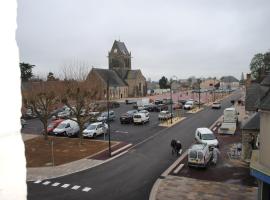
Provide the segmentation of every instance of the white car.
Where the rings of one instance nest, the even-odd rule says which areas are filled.
[[[108,130],[108,125],[105,123],[99,122],[95,122],[97,123],[93,123],[89,125],[88,126],[87,128],[83,130],[83,137],[89,137],[94,138],[99,135],[104,134],[106,134]]]
[[[73,136],[77,136],[77,135],[79,131],[79,127],[78,123],[72,120],[68,119],[69,120],[65,120],[58,125],[53,131],[54,135],[59,135],[72,137]]]
[[[195,141],[196,139],[197,143],[201,143],[201,144],[205,143],[206,144],[210,147],[219,147],[219,143],[214,134],[210,129],[206,128],[197,128],[195,134]]]
[[[212,109],[220,109],[221,107],[221,103],[219,102],[214,102],[212,105]]]
[[[70,109],[68,108],[67,107],[64,111],[60,112],[57,114],[58,118],[65,118],[70,117],[71,113]]]
[[[190,110],[194,108],[195,102],[193,101],[187,101],[184,106],[185,111],[186,110]]]
[[[150,116],[149,112],[146,110],[140,110],[139,113],[146,113],[144,114],[148,115],[148,118]]]
[[[171,113],[168,111],[160,111],[159,116],[158,114],[158,119],[161,120],[166,120],[171,118],[172,115],[173,117],[172,113]]]
[[[207,144],[193,144],[188,150],[188,166],[191,167],[191,166],[198,167],[203,167],[203,168],[207,167],[208,164],[211,159],[212,155],[212,154],[209,150],[209,148]]]
[[[143,124],[147,122],[149,122],[150,119],[149,114],[143,113],[139,113],[141,112],[134,114],[133,116],[133,120],[134,124]]]

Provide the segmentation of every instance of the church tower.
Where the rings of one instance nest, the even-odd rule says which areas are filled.
[[[123,81],[125,77],[129,69],[130,71],[131,69],[131,52],[128,52],[128,51],[124,43],[124,42],[117,41],[115,40],[111,49],[108,56],[109,60],[109,69],[112,70],[116,71],[119,76],[120,76]]]

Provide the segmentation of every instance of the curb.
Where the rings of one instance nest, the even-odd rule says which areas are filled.
[[[123,155],[128,152],[128,150],[128,148],[133,145],[130,143],[121,148],[122,153],[121,151],[117,152],[119,154],[116,154],[110,158],[107,159],[103,161],[101,161],[90,166],[88,166],[84,168],[77,169],[72,171],[64,172],[63,173],[59,175],[45,176],[41,178],[36,179],[34,178],[27,178],[26,176],[26,181],[28,182],[40,180],[47,180],[61,177],[65,176],[79,172],[93,168],[103,164],[119,157]],[[82,161],[84,160],[89,161],[88,157],[87,157],[73,162],[77,162]],[[106,150],[101,150],[103,151],[97,152],[100,153]],[[67,164],[62,164],[64,165],[69,164],[69,163],[65,163]],[[125,148],[127,150],[123,151]],[[62,165],[57,166],[58,167]],[[49,171],[49,168],[48,169]]]

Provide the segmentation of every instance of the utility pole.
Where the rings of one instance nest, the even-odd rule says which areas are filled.
[[[202,80],[198,79],[199,87],[199,110],[200,108],[200,98],[201,88],[200,87],[201,81]]]
[[[171,125],[173,123],[172,120],[173,116],[172,109],[173,100],[172,99],[172,82],[171,80],[170,87],[170,94],[171,98],[170,102],[171,106],[170,105],[171,109]]]
[[[108,137],[109,143],[109,157],[111,157],[111,147],[110,132],[110,127],[109,112],[109,78],[108,76],[107,83],[107,117],[108,131],[108,135],[109,139]]]

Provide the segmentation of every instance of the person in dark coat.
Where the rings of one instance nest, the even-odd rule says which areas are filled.
[[[175,152],[176,155],[180,155],[182,151],[182,146],[180,141],[178,140],[172,139],[171,144],[172,150],[172,154],[173,156]]]

